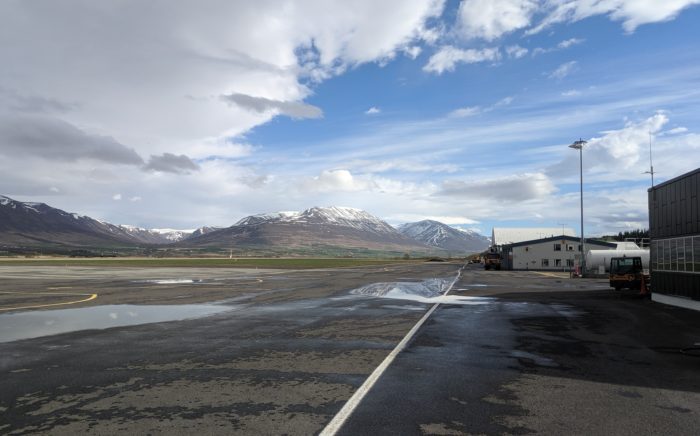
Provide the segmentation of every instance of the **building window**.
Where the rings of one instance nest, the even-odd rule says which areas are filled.
[[[542,259],[541,262],[541,266],[544,267],[549,267],[549,259]]]
[[[554,251],[562,251],[562,248],[560,243],[555,243],[554,246]]]
[[[574,246],[572,245],[568,245],[567,243],[566,249],[567,247],[567,251],[572,251],[574,250]]]
[[[566,266],[569,267],[573,267],[574,265],[574,260],[572,259],[566,259]]]
[[[577,251],[581,252],[582,251],[582,247],[579,243]]]
[[[652,269],[656,271],[681,272],[692,273],[700,273],[700,236],[692,236],[661,240],[656,240],[652,242],[650,261]]]
[[[555,267],[561,267],[561,259],[555,259]]]

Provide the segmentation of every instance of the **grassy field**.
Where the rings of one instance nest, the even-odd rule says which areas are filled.
[[[251,268],[290,269],[305,269],[351,267],[371,266],[375,265],[399,263],[422,262],[423,260],[414,259],[408,260],[386,259],[323,258],[237,258],[231,259],[223,258],[75,258],[8,258],[0,260],[0,266],[4,265],[49,266],[84,266],[107,267],[184,267]]]

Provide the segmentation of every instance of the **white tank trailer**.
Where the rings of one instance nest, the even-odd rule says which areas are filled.
[[[641,257],[643,269],[649,269],[650,254],[649,250],[637,248],[637,249],[598,250],[589,250],[586,254],[586,267],[588,271],[599,271],[601,266],[604,268],[605,272],[608,272],[610,265],[610,259],[613,257]]]

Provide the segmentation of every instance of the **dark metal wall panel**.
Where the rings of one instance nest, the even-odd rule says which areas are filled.
[[[700,235],[700,168],[650,189],[648,194],[649,204],[649,224],[652,247],[651,257],[655,258],[659,245],[666,239],[672,253],[670,257],[675,259],[677,255],[673,248],[676,242],[688,239],[683,237]],[[652,292],[678,296],[700,301],[700,274],[677,271],[656,271],[653,266],[651,272]],[[675,269],[673,261],[669,266]],[[653,243],[658,240],[658,244]]]
[[[652,285],[652,292],[689,298],[695,300],[700,300],[700,275],[696,274],[690,274],[654,271],[651,279]]]
[[[649,192],[649,207],[650,235],[652,239],[676,237],[700,233],[700,207],[697,196],[700,192],[700,171],[696,170],[692,173],[654,187]]]

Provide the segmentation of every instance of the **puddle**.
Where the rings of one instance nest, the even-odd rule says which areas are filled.
[[[424,280],[420,282],[386,282],[370,284],[350,291],[350,294],[372,297],[414,301],[424,303],[432,304],[436,303],[468,305],[481,304],[486,304],[491,302],[495,299],[486,297],[474,297],[450,295],[442,295],[448,290],[454,279],[444,279],[434,278]]]
[[[7,342],[83,330],[107,328],[197,318],[207,316],[225,311],[232,310],[233,306],[206,304],[193,304],[191,305],[108,305],[71,309],[19,312],[0,315],[0,342]]]

